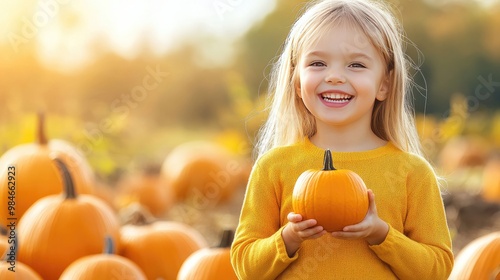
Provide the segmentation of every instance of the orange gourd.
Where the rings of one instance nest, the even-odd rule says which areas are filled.
[[[172,189],[178,201],[186,201],[192,203],[197,204],[198,208],[204,208],[228,201],[232,196],[237,187],[245,183],[242,174],[245,169],[245,165],[241,162],[232,158],[229,152],[219,145],[205,141],[194,141],[181,144],[172,150],[165,159],[162,165],[162,175],[166,182],[166,186]]]
[[[62,181],[60,173],[52,158],[54,154],[65,160],[71,173],[72,173],[76,190],[80,193],[92,193],[93,174],[85,158],[74,148],[69,144],[61,140],[54,140],[48,141],[44,133],[44,118],[40,114],[38,125],[38,135],[36,143],[24,144],[14,147],[7,151],[0,159],[0,201],[0,225],[6,226],[7,218],[14,218],[18,220],[22,217],[25,211],[37,200],[48,195],[57,194],[61,192],[63,188]],[[15,192],[15,211],[11,212],[6,206],[9,202],[9,197],[2,194],[7,194],[11,186]]]
[[[367,189],[363,181],[359,175],[352,171],[344,169],[337,170],[333,166],[331,152],[326,149],[324,159],[324,169],[320,170],[308,170],[302,173],[298,178],[294,187],[292,199],[292,204],[294,212],[302,215],[303,219],[316,219],[318,224],[322,226],[327,232],[340,231],[343,227],[361,222],[364,218],[368,210],[369,203],[368,198]]]
[[[184,262],[179,272],[177,280],[238,280],[230,260],[230,248],[234,234],[232,230],[225,230],[220,245],[215,248],[206,248],[198,250],[189,256]]]
[[[106,239],[106,247],[103,254],[92,255],[83,257],[75,261],[64,270],[59,280],[72,280],[76,279],[81,280],[110,279],[124,279],[145,280],[147,279],[143,272],[135,263],[128,259],[114,254],[113,242],[112,238],[108,237]]]
[[[489,159],[484,167],[483,173],[481,193],[482,197],[487,201],[494,202],[500,202],[500,156]]]
[[[189,255],[198,250],[207,247],[207,243],[205,239],[198,231],[187,225],[178,222],[168,221],[160,221],[144,220],[139,212],[139,219],[133,224],[125,224],[120,230],[122,246],[120,254],[136,263],[146,275],[148,279],[176,280],[178,272],[182,264]]]
[[[474,240],[464,247],[458,254],[455,259],[455,264],[449,279],[458,280],[481,279],[485,279],[500,280],[500,232],[493,232],[480,237]]]
[[[118,211],[118,207],[115,203],[118,193],[115,186],[108,183],[103,180],[97,180],[95,181],[92,195],[102,200],[116,212]]]
[[[486,140],[475,136],[457,136],[445,142],[438,155],[437,158],[439,166],[442,172],[450,174],[459,170],[484,165],[488,154],[487,144]]]
[[[118,195],[115,202],[116,208],[122,208],[132,203],[137,202],[147,208],[155,217],[160,217],[174,205],[174,195],[171,188],[167,188],[163,185],[159,169],[152,167],[148,167],[142,172],[125,176],[117,183]]]
[[[15,265],[15,272],[9,270],[11,266],[8,261],[4,260],[0,262],[0,279],[5,280],[16,280],[20,279],[27,280],[43,280],[43,278],[31,268],[25,264],[16,260]]]
[[[61,172],[65,189],[63,194],[46,196],[33,204],[19,221],[18,230],[18,236],[21,246],[19,252],[19,259],[34,269],[45,279],[57,279],[65,268],[74,261],[81,257],[102,252],[105,235],[110,235],[115,240],[119,241],[119,222],[112,209],[103,201],[91,195],[77,195],[73,184],[72,175],[64,162],[60,158],[54,159]]]
[[[14,241],[9,244],[9,249],[4,253],[0,254],[0,257],[3,256],[2,260],[0,263],[0,279],[5,280],[15,280],[19,279],[28,280],[42,280],[42,277],[35,271],[30,267],[23,263],[17,260],[17,255],[18,245],[17,238],[8,239]]]

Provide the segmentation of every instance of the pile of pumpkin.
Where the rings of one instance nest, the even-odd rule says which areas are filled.
[[[83,154],[70,143],[55,139],[48,141],[43,131],[43,116],[39,117],[37,142],[13,147],[0,157],[0,226],[6,235],[0,235],[0,255],[4,260],[0,265],[0,279],[159,279],[172,280],[195,279],[237,279],[229,262],[229,247],[232,241],[232,229],[222,232],[220,248],[210,247],[205,237],[196,229],[185,223],[160,218],[176,201],[190,199],[203,199],[207,203],[217,204],[229,199],[236,188],[246,180],[249,171],[237,167],[229,154],[212,144],[190,143],[178,147],[167,157],[160,170],[146,172],[120,188],[123,192],[104,195],[97,184],[93,171]],[[116,201],[135,201],[129,209],[128,219],[122,219]],[[8,208],[9,202],[15,201],[14,207]],[[12,196],[8,197],[9,185]]]
[[[105,194],[96,183],[92,169],[82,154],[70,143],[60,140],[47,140],[43,132],[43,117],[40,116],[37,143],[19,145],[6,152],[0,159],[0,227],[7,229],[6,236],[0,237],[0,254],[5,260],[0,265],[0,279],[163,279],[168,280],[207,279],[237,279],[229,261],[229,249],[233,234],[232,229],[222,231],[222,241],[217,248],[209,247],[205,236],[188,224],[160,218],[178,201],[187,201],[202,210],[229,200],[238,186],[244,185],[248,177],[248,165],[235,160],[223,149],[210,143],[202,142],[187,143],[172,150],[159,169],[149,169],[137,176],[126,177],[120,184],[120,193]],[[494,232],[472,242],[460,252],[450,279],[500,279],[500,232]],[[355,176],[347,171],[336,171],[331,162],[331,156],[328,150],[325,154],[325,168],[321,171],[304,172],[303,176],[319,176],[325,180],[335,180],[339,176]],[[330,184],[310,184],[298,178],[294,197],[301,198],[308,187],[322,187]],[[320,211],[308,213],[319,219],[328,213]],[[294,203],[297,212],[310,210],[299,203]],[[366,201],[365,187],[355,196]],[[9,191],[13,192],[14,200],[8,197]],[[14,201],[14,209],[6,207]],[[333,220],[332,216],[325,217],[325,221]],[[492,183],[500,186],[500,177],[497,181]],[[14,264],[16,272],[9,270]],[[367,205],[360,211],[366,213]],[[15,182],[14,189],[9,182]],[[352,219],[362,219],[363,215]]]

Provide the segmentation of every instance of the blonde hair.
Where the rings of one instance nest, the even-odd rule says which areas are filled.
[[[390,141],[401,150],[422,155],[420,144],[414,121],[414,114],[409,97],[411,81],[408,71],[409,63],[406,58],[403,48],[403,31],[387,7],[378,2],[367,0],[324,0],[313,2],[294,24],[286,40],[281,54],[274,66],[271,76],[269,88],[270,100],[269,116],[260,131],[256,149],[257,157],[274,147],[292,144],[304,138],[313,136],[316,132],[316,125],[314,117],[306,108],[302,101],[298,96],[295,89],[298,82],[298,60],[302,51],[321,37],[321,34],[334,24],[348,24],[362,30],[371,43],[380,53],[386,63],[390,90],[386,99],[382,102],[376,101],[374,107],[372,115],[371,128],[375,134],[383,140]]]

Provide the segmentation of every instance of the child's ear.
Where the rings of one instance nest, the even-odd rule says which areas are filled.
[[[382,82],[380,86],[379,90],[376,96],[376,99],[380,101],[382,101],[386,99],[388,95],[390,87],[390,83],[389,81],[392,72],[388,74]]]

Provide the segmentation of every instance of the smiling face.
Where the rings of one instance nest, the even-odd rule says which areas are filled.
[[[370,130],[372,111],[376,99],[382,101],[387,97],[388,85],[386,66],[381,55],[360,29],[345,24],[341,24],[328,29],[326,33],[313,44],[303,49],[298,61],[298,69],[299,78],[296,89],[297,93],[310,113],[315,117],[318,132],[322,127],[350,127],[357,130],[362,129],[366,131]]]

